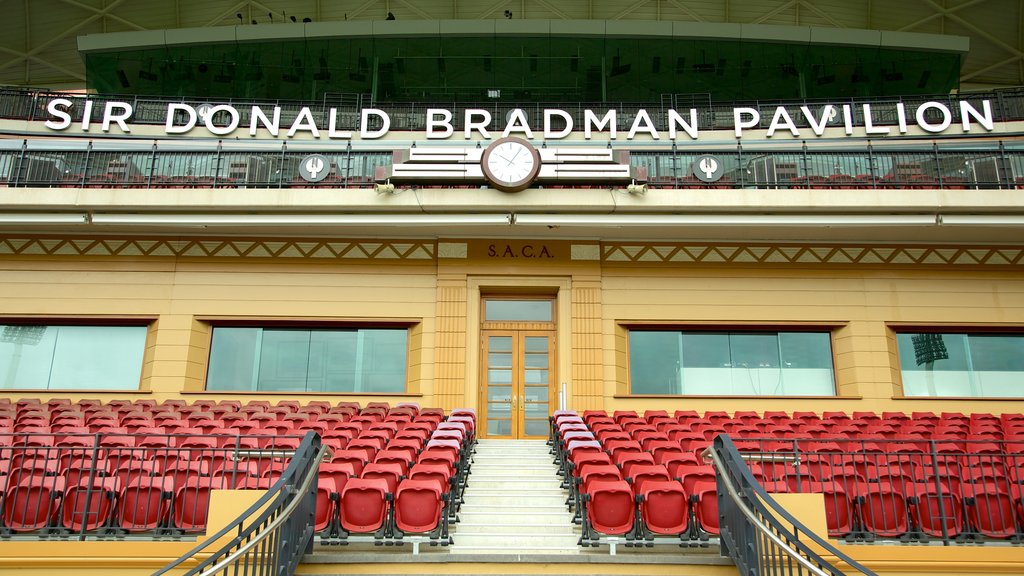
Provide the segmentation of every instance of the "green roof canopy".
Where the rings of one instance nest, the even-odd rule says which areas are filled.
[[[79,48],[85,58],[89,87],[100,93],[227,98],[320,100],[333,94],[369,94],[379,102],[478,102],[490,100],[528,102],[664,102],[682,106],[693,102],[751,100],[836,98],[946,93],[957,87],[961,58],[967,49],[967,38],[911,33],[785,26],[628,21],[462,20],[309,23],[112,33],[79,37]]]

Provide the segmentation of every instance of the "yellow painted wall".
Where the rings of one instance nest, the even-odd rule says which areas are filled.
[[[543,291],[556,298],[558,313],[558,376],[569,384],[570,406],[577,409],[842,410],[1024,411],[1014,400],[901,399],[892,326],[1012,326],[1024,329],[1024,276],[1018,266],[855,265],[646,261],[615,262],[608,247],[585,241],[440,240],[422,242],[433,252],[426,257],[373,257],[375,249],[401,241],[354,240],[347,252],[324,259],[296,253],[293,257],[179,256],[68,255],[56,249],[49,255],[0,255],[0,318],[130,317],[151,321],[139,393],[53,392],[48,395],[76,398],[189,397],[235,398],[247,395],[203,393],[211,324],[223,319],[303,319],[337,321],[399,321],[411,326],[408,395],[327,396],[332,399],[410,401],[449,408],[478,405],[478,303],[487,294]],[[643,322],[709,326],[767,326],[816,325],[832,330],[838,396],[829,398],[629,397],[627,326]],[[551,258],[522,258],[525,245],[546,248]],[[11,391],[10,397],[45,397],[38,391]],[[504,248],[509,245],[520,257],[508,257]],[[272,401],[286,396],[259,394]]]

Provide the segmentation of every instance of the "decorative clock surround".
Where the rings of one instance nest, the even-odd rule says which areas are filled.
[[[485,178],[494,188],[506,192],[515,192],[528,188],[536,178],[541,168],[541,159],[538,150],[526,140],[516,137],[505,137],[492,142],[484,151],[481,158],[481,167]]]

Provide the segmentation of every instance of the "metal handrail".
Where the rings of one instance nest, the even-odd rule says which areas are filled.
[[[769,526],[763,523],[743,501],[728,475],[723,473],[718,476],[722,481],[721,485],[725,488],[727,493],[743,514],[762,534],[771,540],[783,550],[787,555],[818,576],[831,576],[828,572],[823,571],[790,547],[785,541],[774,533]],[[724,464],[716,453],[709,446],[702,454],[703,459],[712,461],[716,469],[724,469]]]
[[[239,538],[247,537],[253,532],[256,525],[252,524],[246,529],[242,530],[242,523],[267,505],[276,498],[282,497],[284,488],[296,473],[295,470],[300,463],[293,458],[280,478],[254,503],[233,521],[175,560],[153,573],[153,576],[159,576],[166,573],[199,554],[213,543],[218,541],[233,530],[239,530],[239,534],[232,541],[215,553],[211,554],[211,558],[234,545]],[[292,454],[297,454],[309,443],[313,442],[316,438],[316,432],[308,432],[299,447]],[[294,498],[293,501],[297,501],[301,498]],[[319,451],[317,457],[322,457]],[[316,471],[316,466],[311,468]]]
[[[720,451],[738,460],[744,459],[727,434],[722,434],[715,437],[712,445],[704,452],[711,451],[719,482],[730,494],[731,500],[748,520],[746,512],[755,513],[742,501],[743,497],[731,482],[730,472],[735,472],[744,483],[754,492],[746,497],[753,502],[759,502],[772,509],[764,511],[766,515],[775,516],[792,526],[794,530],[803,534],[812,542],[848,566],[866,576],[876,576],[874,572],[852,559],[820,536],[807,528],[776,502],[758,482],[747,466],[730,466],[721,460]],[[792,541],[799,541],[784,525],[773,528]],[[779,547],[789,556],[800,551],[788,544]],[[821,557],[808,548],[803,552],[817,559],[822,564],[829,566]],[[772,532],[772,528],[760,522],[750,522],[760,533],[763,527]],[[768,538],[778,545],[778,535],[774,534]],[[830,574],[844,574],[838,568]]]
[[[318,466],[325,458],[334,454],[330,446],[321,445],[318,453],[314,458],[314,463],[310,466],[309,471],[305,476],[300,487],[295,491],[295,495],[276,518],[262,530],[254,534],[253,537],[235,551],[216,564],[199,573],[197,576],[209,576],[223,569],[245,554],[251,549],[272,534],[274,530],[290,517],[301,501],[301,495],[308,491],[314,479],[318,478]]]

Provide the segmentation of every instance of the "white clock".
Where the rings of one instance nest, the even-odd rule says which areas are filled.
[[[514,192],[522,190],[530,186],[539,172],[541,163],[539,152],[530,143],[523,139],[515,137],[506,137],[495,141],[484,150],[481,160],[481,165],[484,176],[493,187],[506,192]]]

